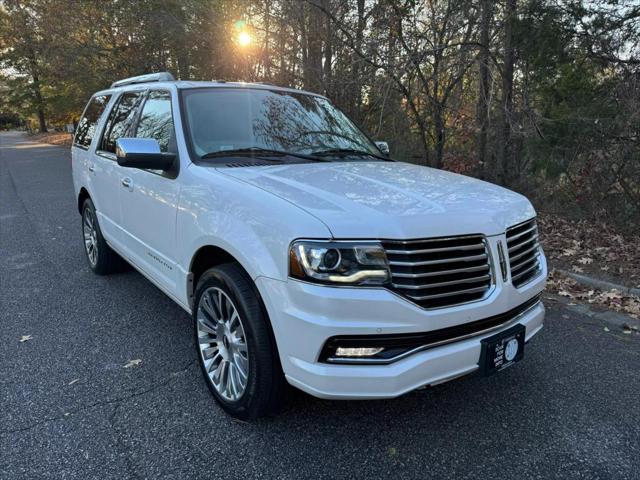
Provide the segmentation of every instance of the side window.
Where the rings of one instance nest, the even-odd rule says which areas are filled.
[[[73,144],[85,148],[89,147],[95,134],[97,124],[105,108],[111,97],[111,95],[101,95],[92,98],[89,102],[81,119],[77,126]]]
[[[171,105],[171,93],[164,91],[151,91],[148,96],[142,110],[135,136],[139,138],[152,138],[158,141],[162,152],[167,152],[170,147],[170,143],[174,134],[174,129]]]
[[[115,153],[116,140],[122,137],[126,137],[129,128],[135,116],[139,104],[142,98],[142,92],[124,92],[120,98],[117,104],[112,110],[106,124],[99,150]]]

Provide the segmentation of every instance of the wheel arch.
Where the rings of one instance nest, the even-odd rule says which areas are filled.
[[[240,264],[230,253],[220,247],[210,245],[206,245],[201,247],[196,251],[191,260],[189,266],[189,277],[190,275],[188,289],[189,300],[192,304],[195,287],[201,275],[207,270],[224,263],[234,262]]]
[[[193,309],[195,290],[199,279],[204,272],[209,269],[225,263],[235,263],[244,271],[249,279],[253,282],[253,279],[247,268],[243,264],[243,262],[227,250],[219,246],[209,244],[199,247],[193,255],[189,264],[189,268],[187,278],[187,294],[189,306]],[[254,281],[255,290],[260,295]]]
[[[82,207],[86,199],[90,199],[91,197],[89,193],[85,187],[81,187],[81,188],[78,194],[78,203],[77,205],[79,213],[82,214]]]

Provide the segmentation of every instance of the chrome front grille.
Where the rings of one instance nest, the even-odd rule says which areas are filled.
[[[533,219],[509,228],[506,233],[508,252],[511,274],[512,283],[515,287],[519,287],[527,283],[540,273],[540,258],[539,260],[540,249],[537,226],[535,219]]]
[[[440,308],[480,300],[487,295],[493,284],[492,270],[487,246],[482,235],[459,237],[426,239],[403,241],[386,240],[382,242],[388,258],[392,275],[392,290],[424,308]]]

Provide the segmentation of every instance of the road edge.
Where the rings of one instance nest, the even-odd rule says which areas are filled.
[[[597,309],[593,306],[587,303],[577,303],[569,298],[548,292],[544,292],[544,298],[558,303],[562,305],[568,310],[572,312],[586,317],[621,329],[624,331],[632,330],[628,333],[640,334],[640,320],[623,313],[618,312],[608,309]]]
[[[626,286],[602,280],[562,269],[556,269],[555,270],[560,273],[573,279],[579,283],[588,287],[603,290],[617,290],[622,293],[640,297],[640,289]]]

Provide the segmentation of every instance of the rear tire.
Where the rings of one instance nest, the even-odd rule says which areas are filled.
[[[281,405],[286,382],[282,371],[275,342],[270,327],[268,318],[253,282],[239,264],[229,263],[210,269],[203,273],[197,284],[193,314],[195,340],[200,366],[206,382],[215,399],[226,412],[239,419],[248,420],[275,413]]]
[[[121,270],[124,263],[123,259],[107,244],[102,234],[97,218],[96,211],[91,199],[87,198],[84,202],[82,208],[82,221],[83,241],[86,258],[89,265],[93,272],[99,275],[104,275]]]

